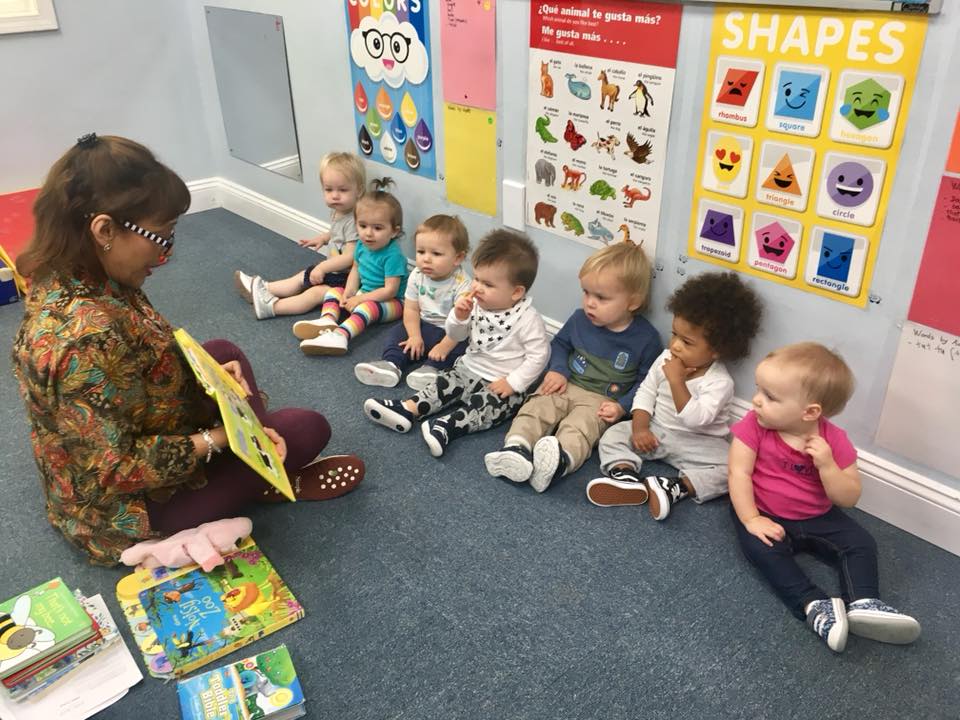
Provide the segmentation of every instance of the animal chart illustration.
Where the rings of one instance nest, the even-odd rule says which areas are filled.
[[[620,0],[541,2],[531,2],[531,23],[527,160],[527,222],[553,233],[594,246],[603,246],[627,237],[653,255],[656,248],[667,139],[680,19],[680,7]]]
[[[883,232],[884,217],[926,29],[926,17],[876,13],[727,7],[716,11],[711,36],[711,51],[687,247],[692,256],[836,300],[863,307],[867,303],[871,274]],[[772,28],[760,43],[761,28]]]
[[[354,110],[358,147],[364,157],[425,177],[436,178],[435,133],[430,56],[428,3],[416,1],[405,3],[361,3],[345,0]]]

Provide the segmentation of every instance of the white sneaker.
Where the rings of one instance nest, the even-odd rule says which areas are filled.
[[[317,337],[301,341],[300,348],[303,353],[308,355],[337,356],[343,355],[347,352],[348,346],[348,339],[343,333],[337,332],[327,332]]]
[[[255,278],[238,270],[234,272],[234,286],[239,295],[245,299],[248,303],[253,304],[252,290],[253,280]]]
[[[323,316],[314,320],[303,320],[295,322],[292,329],[294,335],[301,340],[312,339],[320,335],[331,331],[338,327],[338,323],[328,316]]]
[[[252,285],[251,290],[253,305],[257,319],[266,319],[275,317],[275,305],[277,298],[267,289],[265,281],[261,277],[257,276],[252,279]]]
[[[434,382],[439,372],[436,368],[432,366],[424,365],[410,372],[405,380],[408,387],[418,392],[422,390]]]
[[[394,387],[399,384],[401,373],[398,367],[390,361],[377,361],[357,364],[354,369],[355,376],[357,380],[366,385],[389,387]]]
[[[847,606],[846,611],[850,632],[856,635],[881,642],[896,644],[908,644],[913,642],[920,636],[921,626],[917,620],[875,598],[866,598],[851,602]]]

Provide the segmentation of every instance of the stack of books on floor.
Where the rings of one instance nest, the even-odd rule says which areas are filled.
[[[82,704],[93,702],[102,708],[118,699],[142,676],[133,664],[135,674],[118,672],[116,661],[119,653],[129,656],[109,611],[99,595],[88,598],[71,591],[61,578],[56,578],[0,603],[0,715],[5,718],[32,717],[43,709],[41,714],[54,710],[69,696],[74,704],[80,698]],[[91,671],[99,668],[116,681],[98,685],[95,691],[90,688]],[[107,662],[107,654],[113,659]]]

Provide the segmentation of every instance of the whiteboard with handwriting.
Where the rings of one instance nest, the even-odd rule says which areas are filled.
[[[919,324],[906,322],[903,329],[884,403],[876,438],[877,443],[907,457],[956,477],[960,477],[960,345],[960,337]]]

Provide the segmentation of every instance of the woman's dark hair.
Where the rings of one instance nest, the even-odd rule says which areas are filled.
[[[763,311],[762,304],[755,292],[744,283],[737,274],[730,272],[707,272],[689,279],[671,295],[665,307],[668,311],[701,328],[708,343],[722,360],[732,361],[740,359],[748,355],[751,340],[758,332]]]
[[[109,215],[117,224],[127,221],[139,223],[146,221],[161,225],[174,221],[189,208],[191,198],[188,188],[178,175],[156,159],[150,150],[137,142],[121,137],[87,135],[71,148],[52,166],[34,203],[35,230],[28,246],[17,258],[17,269],[23,276],[39,278],[55,273],[71,276],[83,269],[98,278],[104,276],[90,228],[90,217],[100,214]]]

